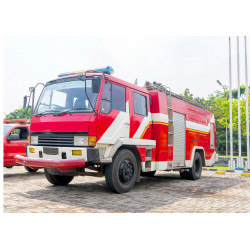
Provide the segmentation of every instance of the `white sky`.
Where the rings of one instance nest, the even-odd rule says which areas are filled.
[[[33,86],[39,82],[46,82],[57,77],[59,73],[77,70],[93,68],[109,65],[113,67],[115,72],[114,76],[133,83],[138,77],[138,84],[142,86],[146,80],[161,82],[168,86],[176,93],[182,93],[187,87],[196,96],[205,97],[216,89],[223,90],[216,82],[217,78],[224,84],[228,84],[228,37],[164,37],[160,36],[156,37],[134,37],[130,36],[124,37],[57,37],[9,37],[4,39],[4,111],[6,114],[17,108],[21,108],[24,95],[28,94],[28,87]],[[232,47],[233,53],[233,75],[234,81],[233,86],[237,88],[236,75],[236,37],[232,37],[233,41]],[[241,37],[241,74],[242,84],[245,83],[243,54],[244,50],[243,37]]]

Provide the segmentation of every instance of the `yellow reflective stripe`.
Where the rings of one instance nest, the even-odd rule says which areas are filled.
[[[146,132],[148,128],[148,126],[149,126],[153,123],[150,121],[143,132],[140,138],[141,140],[142,138]]]
[[[193,129],[187,128],[186,130],[193,132],[197,132],[195,133],[199,132],[197,133],[209,134],[210,133],[210,129],[208,132],[201,131],[199,130],[195,130]]]
[[[153,122],[153,124],[158,124],[168,126],[168,124],[163,122]]]

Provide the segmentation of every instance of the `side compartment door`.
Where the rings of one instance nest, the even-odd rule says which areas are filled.
[[[185,165],[186,147],[186,130],[185,119],[185,115],[180,113],[174,112],[173,113],[174,135],[173,150],[173,165],[176,166],[180,166],[180,167]]]
[[[130,125],[129,114],[129,108],[127,88],[124,87],[118,84],[109,82],[104,83],[103,91],[100,104],[100,112],[98,112],[97,139],[97,143],[108,144],[113,144],[120,138],[129,138]]]

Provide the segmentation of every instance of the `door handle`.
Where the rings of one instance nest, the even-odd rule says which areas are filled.
[[[125,125],[129,125],[131,124],[126,122]]]

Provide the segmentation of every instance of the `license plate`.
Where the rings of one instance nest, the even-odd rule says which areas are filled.
[[[52,148],[44,147],[43,149],[43,153],[50,155],[57,155],[59,152],[58,148]]]

